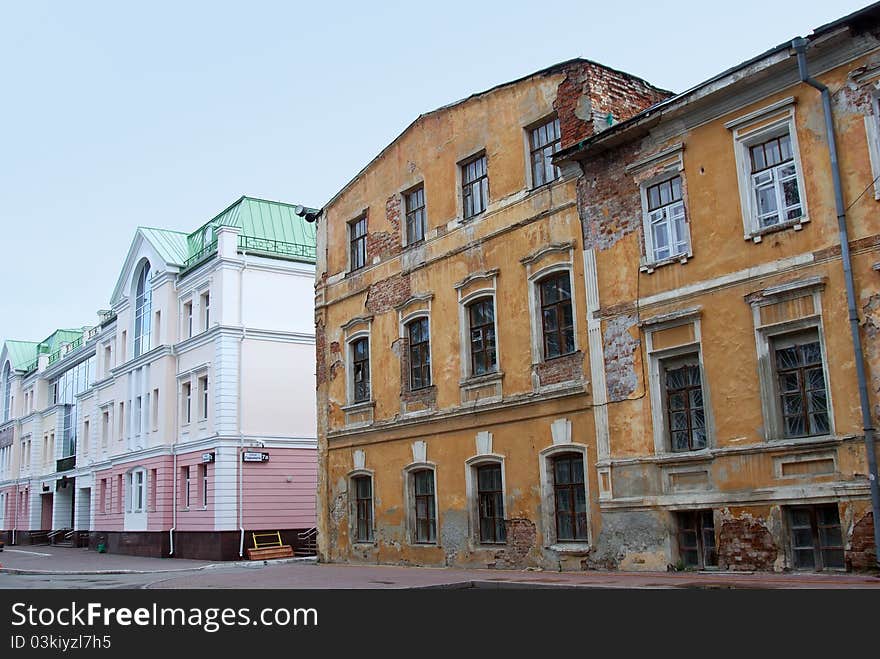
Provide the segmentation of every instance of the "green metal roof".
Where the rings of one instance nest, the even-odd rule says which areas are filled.
[[[37,342],[7,340],[6,345],[12,366],[16,370],[23,370],[37,358]]]
[[[83,333],[83,329],[59,329],[54,332],[39,344],[41,352],[53,353],[66,343],[70,343],[82,337]]]
[[[190,234],[187,239],[190,258],[209,246],[216,237],[216,226],[231,226],[240,228],[242,237],[300,245],[313,250],[316,246],[316,226],[295,214],[294,205],[278,202],[243,196],[219,214]]]
[[[190,255],[188,245],[188,237],[186,233],[176,231],[146,227],[140,227],[140,230],[150,242],[157,250],[162,258],[171,264],[182,265]]]

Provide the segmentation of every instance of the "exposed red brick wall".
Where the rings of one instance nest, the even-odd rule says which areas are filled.
[[[506,538],[506,546],[496,554],[496,561],[494,567],[501,568],[522,568],[532,564],[528,557],[536,545],[536,528],[534,522],[528,519],[513,518],[505,520]]]
[[[328,381],[328,371],[326,349],[326,330],[324,321],[322,315],[316,314],[315,318],[316,332],[315,339],[316,361],[316,383],[318,387],[324,384]]]
[[[657,88],[638,78],[589,62],[572,62],[563,69],[566,77],[558,87],[554,107],[560,120],[560,128],[563,148],[576,143],[607,127],[606,117],[611,112],[616,122],[625,120],[652,105],[669,97],[671,93]]]
[[[583,380],[584,375],[583,371],[584,355],[580,350],[572,354],[542,362],[533,366],[534,373],[538,376],[541,386],[545,386],[565,382]]]
[[[378,314],[387,312],[408,299],[411,295],[410,279],[409,275],[398,274],[370,285],[365,306],[370,313]]]
[[[854,526],[849,550],[846,556],[847,568],[853,570],[868,570],[877,568],[876,560],[877,555],[873,535],[874,531],[873,514],[869,512],[858,521]]]
[[[400,195],[393,194],[386,201],[386,218],[391,230],[386,232],[370,230],[368,220],[367,251],[367,264],[371,264],[376,256],[383,260],[398,254],[401,250],[400,215]]]
[[[750,517],[740,517],[723,521],[719,535],[718,555],[719,565],[722,569],[737,570],[772,570],[778,554],[778,548],[771,534],[764,524],[758,519]]]

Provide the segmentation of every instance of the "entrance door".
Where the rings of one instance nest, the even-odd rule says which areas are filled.
[[[53,493],[41,494],[41,523],[40,530],[52,530],[53,504]]]

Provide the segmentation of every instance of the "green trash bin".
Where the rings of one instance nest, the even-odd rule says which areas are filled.
[[[106,547],[105,543],[102,542],[97,544],[96,549],[98,553],[106,553]]]

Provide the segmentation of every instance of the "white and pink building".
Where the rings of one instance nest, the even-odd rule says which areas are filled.
[[[5,341],[0,356],[0,532],[7,544],[65,541],[119,553],[213,559],[238,559],[251,544],[251,532],[280,531],[285,544],[302,545],[315,525],[316,446],[313,297],[316,230],[286,204],[244,197],[190,234],[141,226],[137,231],[112,294],[109,311],[100,312],[97,326],[56,332],[42,342]]]

